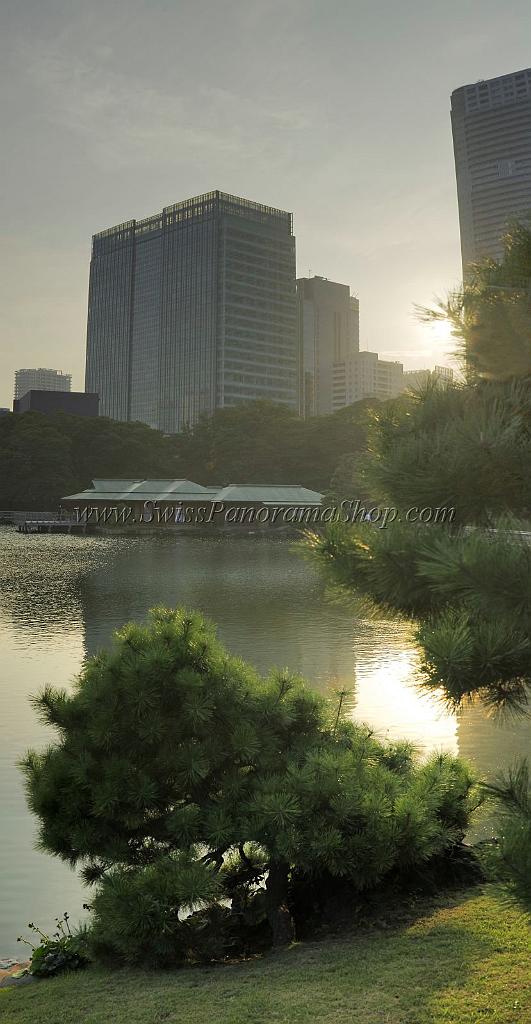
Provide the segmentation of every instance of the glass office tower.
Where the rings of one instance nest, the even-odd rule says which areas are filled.
[[[94,235],[90,276],[87,342],[86,390],[100,394],[100,415],[122,420],[139,420],[171,434],[217,408],[261,398],[297,407],[297,356],[295,250],[291,214],[216,191],[165,208],[161,214],[138,221],[129,221]]]
[[[522,71],[458,88],[451,95],[451,112],[458,197],[463,271],[471,261],[484,256],[501,257],[503,238],[508,220],[526,217],[531,213],[531,68]]]

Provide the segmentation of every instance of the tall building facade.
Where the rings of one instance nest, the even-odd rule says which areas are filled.
[[[31,369],[25,368],[15,371],[14,399],[20,399],[30,390],[60,391],[67,392],[71,391],[71,375],[54,369],[38,368]]]
[[[86,375],[86,390],[100,394],[100,415],[127,421],[139,420],[170,434],[219,408],[257,399],[267,399],[298,408],[298,366],[296,312],[295,243],[290,213],[216,191],[165,208],[161,213],[140,221],[131,220],[93,236],[89,291]]]
[[[299,406],[301,414],[305,416],[329,414],[342,405],[346,404],[345,392],[349,361],[359,351],[359,300],[350,294],[349,286],[330,281],[322,277],[309,277],[297,280],[298,331],[299,337]]]
[[[498,258],[502,253],[501,241],[509,220],[524,217],[531,213],[531,68],[459,88],[451,94],[451,113],[459,211],[463,273],[470,262],[486,255]]]

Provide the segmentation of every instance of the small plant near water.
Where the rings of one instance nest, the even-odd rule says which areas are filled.
[[[34,976],[47,977],[69,970],[77,970],[86,966],[89,961],[86,951],[85,929],[82,927],[72,931],[69,924],[69,916],[66,911],[61,918],[56,918],[57,929],[51,936],[43,932],[39,927],[32,923],[28,923],[28,927],[39,940],[37,944],[20,936],[17,941],[25,943],[32,951],[28,972]]]

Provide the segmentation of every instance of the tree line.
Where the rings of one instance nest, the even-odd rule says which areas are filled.
[[[162,479],[185,478],[201,483],[223,486],[230,483],[295,483],[328,493],[342,464],[364,448],[371,409],[378,403],[364,400],[330,415],[303,420],[287,407],[264,401],[253,402],[218,410],[176,436],[167,436],[139,422],[123,423],[105,418],[90,419],[62,414],[46,415],[35,412],[6,415],[0,418],[0,508],[42,511],[54,511],[63,496],[88,488],[94,478],[145,478]]]

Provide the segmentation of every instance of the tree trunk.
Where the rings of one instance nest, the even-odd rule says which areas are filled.
[[[269,870],[266,885],[267,914],[273,937],[273,946],[287,945],[294,940],[295,936],[294,924],[288,906],[287,898],[288,894],[288,878],[289,866],[286,862],[270,861]]]

